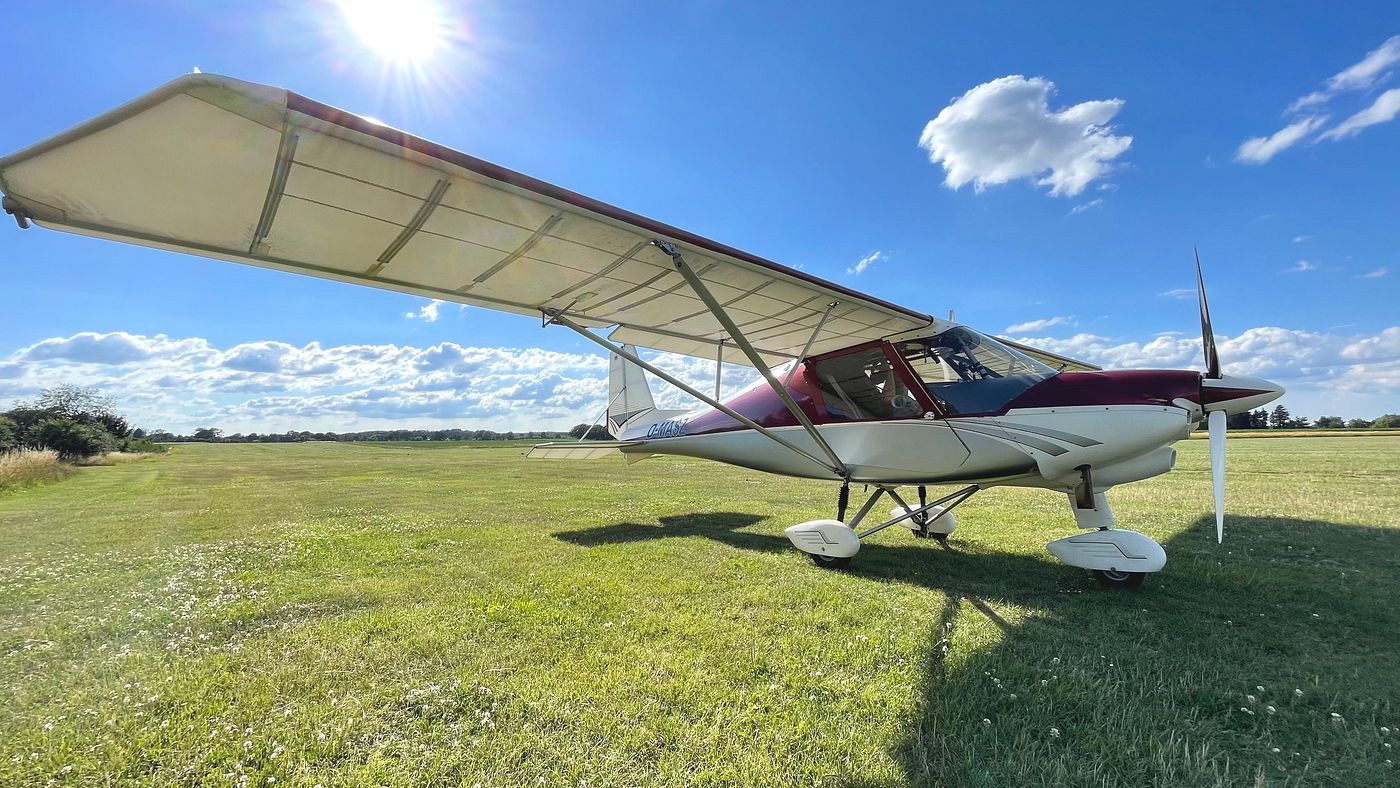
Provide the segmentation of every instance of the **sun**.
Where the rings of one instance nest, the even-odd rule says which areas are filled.
[[[394,64],[408,65],[424,63],[446,45],[449,34],[449,22],[434,0],[338,0],[338,6],[350,28],[366,45],[384,60]]]

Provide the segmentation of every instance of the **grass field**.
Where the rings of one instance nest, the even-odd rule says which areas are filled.
[[[1400,735],[1400,437],[1232,441],[1226,545],[1214,545],[1205,442],[1182,442],[1178,471],[1113,493],[1118,520],[1165,543],[1170,563],[1138,593],[1099,589],[1086,573],[1054,562],[1043,544],[1073,531],[1064,497],[1040,491],[990,490],[967,503],[948,551],[893,527],[870,540],[848,573],[820,570],[788,547],[783,527],[832,512],[835,488],[688,460],[568,463],[523,460],[521,448],[415,444],[187,445],[139,463],[82,469],[69,480],[0,495],[0,785],[426,785],[1358,785],[1399,784]]]

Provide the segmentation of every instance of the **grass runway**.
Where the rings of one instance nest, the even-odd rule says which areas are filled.
[[[732,785],[1400,785],[1400,453],[1400,437],[1231,440],[1226,544],[1215,546],[1206,442],[1182,442],[1176,472],[1110,493],[1121,525],[1151,534],[1167,547],[1168,566],[1136,593],[1100,589],[1087,573],[1055,562],[1043,545],[1075,530],[1063,495],[995,488],[966,503],[947,551],[894,527],[872,538],[848,573],[818,569],[787,545],[784,526],[833,513],[836,487],[683,459],[575,462],[525,461],[522,446],[443,444],[180,445],[168,455],[133,464],[83,469],[69,480],[0,495],[0,785],[442,785],[523,786]]]

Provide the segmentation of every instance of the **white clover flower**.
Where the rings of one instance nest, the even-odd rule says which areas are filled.
[[[1304,693],[1301,689],[1295,688],[1294,693],[1295,697],[1302,697]]]
[[[1270,750],[1271,753],[1277,754],[1281,752],[1280,748],[1278,747],[1272,747]]]
[[[1056,727],[1050,727],[1049,730],[1049,735],[1053,738],[1058,738],[1061,734],[1060,730]]]
[[[1252,716],[1255,715],[1253,711],[1246,707],[1240,707],[1240,711]]]
[[[1272,715],[1276,713],[1276,708],[1269,704],[1266,708],[1267,713]]]
[[[1382,735],[1389,735],[1391,731],[1390,727],[1382,726],[1380,729]]]
[[[1265,692],[1265,687],[1258,685],[1257,684],[1255,688],[1257,692],[1261,693],[1261,694]]]
[[[983,718],[982,723],[989,726],[991,723],[990,719],[986,718]]]
[[[1254,703],[1258,701],[1255,695],[1250,694],[1246,696],[1248,703]]]

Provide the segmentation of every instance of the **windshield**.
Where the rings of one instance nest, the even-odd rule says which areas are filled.
[[[963,327],[956,327],[932,337],[895,343],[896,347],[922,381],[929,392],[949,413],[984,413],[997,411],[1031,386],[1055,374],[1053,369],[986,336]]]

